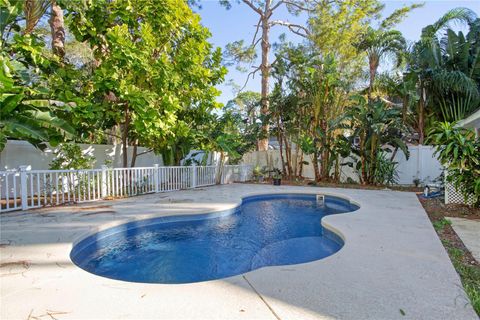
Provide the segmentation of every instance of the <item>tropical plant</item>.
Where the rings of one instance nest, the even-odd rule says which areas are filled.
[[[476,207],[480,206],[480,140],[473,131],[456,126],[455,123],[442,122],[435,125],[432,129],[429,134],[428,142],[436,145],[436,153],[440,161],[445,167],[447,171],[446,177],[447,181],[453,183],[455,187],[464,197],[466,203],[470,198]]]
[[[393,174],[384,175],[385,161],[393,162],[393,156],[389,159],[385,158],[384,153],[390,153],[394,149],[398,149],[402,151],[408,160],[409,154],[408,147],[402,139],[405,127],[402,121],[401,113],[399,109],[390,107],[384,102],[378,99],[371,101],[362,96],[356,96],[354,99],[354,106],[350,108],[347,113],[346,119],[350,124],[351,128],[352,152],[358,161],[352,164],[358,172],[360,180],[362,184],[379,184],[387,182],[392,182]],[[358,144],[353,142],[358,138]]]
[[[417,85],[419,99],[416,112],[418,120],[417,125],[420,144],[424,142],[427,111],[433,113],[438,109],[442,110],[443,115],[447,117],[454,116],[461,116],[466,104],[470,105],[469,100],[473,101],[478,95],[478,86],[470,76],[477,72],[464,72],[471,67],[474,71],[478,66],[478,42],[474,43],[474,48],[468,48],[465,41],[461,46],[461,50],[454,49],[461,40],[455,41],[452,32],[447,29],[453,21],[475,26],[476,15],[472,10],[465,8],[456,8],[448,12],[433,24],[426,27],[422,30],[421,39],[413,45],[407,60],[407,77],[414,79]],[[442,42],[439,38],[440,32],[446,32],[447,36]],[[459,109],[453,113],[446,110],[452,108]],[[463,61],[463,65],[458,63],[453,61]],[[465,56],[472,54],[471,58]],[[470,38],[475,37],[470,34]]]
[[[376,30],[371,27],[369,27],[360,44],[359,45],[360,50],[364,50],[367,54],[369,66],[369,83],[368,94],[370,99],[372,93],[379,65],[382,60],[388,57],[390,58],[394,58],[398,65],[402,60],[403,54],[406,49],[406,42],[401,32],[394,30],[386,30],[382,29]]]
[[[14,42],[8,47],[16,53],[13,59],[4,53],[0,53],[0,152],[4,147],[8,139],[20,139],[27,140],[35,146],[41,148],[46,147],[45,142],[55,145],[67,139],[73,138],[75,130],[68,122],[55,115],[59,112],[64,112],[71,107],[61,101],[49,99],[48,90],[40,80],[45,79],[41,68],[47,68],[49,63],[43,56],[41,52],[42,45],[32,35],[16,36]],[[37,68],[32,70],[32,66]]]

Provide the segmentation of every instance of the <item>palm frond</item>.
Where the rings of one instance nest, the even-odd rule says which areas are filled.
[[[26,21],[25,30],[25,34],[31,33],[41,18],[45,13],[51,3],[51,0],[25,0],[24,5],[24,12]]]

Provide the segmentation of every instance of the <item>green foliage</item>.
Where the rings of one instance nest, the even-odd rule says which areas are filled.
[[[79,41],[87,41],[93,49],[93,54],[99,65],[93,72],[91,83],[90,99],[97,104],[93,118],[98,121],[97,127],[109,128],[115,125],[122,127],[121,137],[124,143],[142,145],[164,155],[169,164],[179,163],[180,159],[196,144],[197,128],[204,125],[210,111],[220,106],[214,101],[219,92],[214,86],[222,81],[226,70],[220,66],[222,52],[218,48],[214,50],[207,40],[210,36],[209,30],[201,25],[199,16],[193,13],[186,3],[179,1],[142,0],[133,2],[125,1],[95,1],[86,6],[82,1],[68,2],[67,20],[70,29]],[[79,114],[80,118],[90,115]]]
[[[393,185],[398,183],[399,176],[397,170],[398,163],[391,160],[386,152],[377,153],[376,165],[375,163],[376,168],[374,174],[374,180],[373,178],[374,183],[384,185]]]
[[[402,121],[400,110],[388,106],[382,100],[368,101],[363,95],[354,97],[355,105],[348,110],[346,119],[350,124],[352,133],[351,138],[358,138],[359,142],[358,145],[353,145],[352,151],[358,158],[355,168],[357,169],[361,182],[365,184],[384,183],[395,183],[395,165],[392,159],[388,159],[385,154],[389,152],[393,149],[401,150],[408,159],[409,155],[408,148],[402,138],[406,128]]]
[[[426,26],[422,31],[421,39],[413,45],[407,58],[407,64],[406,77],[415,81],[419,95],[418,105],[415,111],[418,118],[417,128],[421,135],[420,140],[422,141],[424,129],[426,125],[425,116],[430,115],[434,120],[445,121],[458,121],[477,108],[480,102],[479,88],[480,76],[479,64],[480,48],[479,34],[478,30],[480,22],[473,11],[465,8],[457,8],[451,10],[431,25]],[[448,27],[455,22],[469,25],[469,34],[465,37],[462,32],[456,33]]]
[[[315,9],[309,20],[309,25],[311,29],[311,38],[317,49],[322,53],[327,53],[334,56],[340,64],[340,68],[345,70],[355,78],[360,75],[364,60],[363,52],[356,47],[358,40],[366,33],[372,20],[378,18],[383,6],[379,1],[373,0],[335,0],[333,1],[319,1]]]
[[[476,138],[474,133],[466,129],[456,127],[454,123],[445,123],[437,123],[431,131],[429,138],[429,142],[436,145],[436,153],[440,161],[445,167],[448,173],[447,180],[453,183],[456,189],[463,194],[465,199],[472,198],[475,206],[480,206],[480,139]]]
[[[451,225],[451,221],[447,219],[443,218],[440,220],[438,220],[433,222],[433,228],[434,226],[435,230],[440,231],[444,229],[446,225]]]
[[[54,152],[55,157],[52,161],[49,166],[51,170],[57,170],[80,169],[90,169],[94,166],[96,159],[91,155],[86,152],[82,151],[79,145],[75,144],[61,144]]]
[[[446,248],[454,266],[461,278],[462,283],[466,293],[469,298],[472,305],[477,314],[480,315],[480,267],[476,265],[471,265],[468,260],[466,260],[464,251],[455,247],[449,242],[444,239],[443,243]]]
[[[63,141],[73,138],[75,131],[71,124],[58,116],[59,113],[71,110],[71,106],[62,101],[52,99],[48,84],[54,68],[58,67],[57,61],[48,58],[44,53],[44,43],[37,35],[20,32],[20,27],[17,23],[21,12],[18,2],[5,2],[0,5],[0,14],[6,21],[0,25],[2,37],[0,57],[0,152],[4,147],[7,139],[25,139],[37,147],[41,148],[45,147],[45,142],[55,145]],[[13,35],[9,34],[13,31]]]

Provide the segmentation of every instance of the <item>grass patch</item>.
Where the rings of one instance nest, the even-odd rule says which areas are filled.
[[[453,265],[460,277],[465,291],[470,300],[475,311],[480,317],[480,263],[475,260],[451,226],[451,222],[444,217],[449,216],[460,216],[469,218],[478,219],[479,213],[476,209],[468,209],[467,213],[465,206],[454,206],[444,207],[436,199],[422,199],[421,202],[429,217],[431,222],[447,252],[451,260]]]
[[[470,299],[473,306],[477,314],[480,316],[480,267],[476,265],[469,264],[465,262],[465,255],[464,251],[455,247],[448,241],[442,241],[458,274],[460,275],[464,289]]]

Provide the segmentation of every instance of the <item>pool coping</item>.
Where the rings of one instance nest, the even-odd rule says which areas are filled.
[[[166,215],[169,217],[193,217],[201,215],[205,216],[205,219],[215,218],[230,215],[242,206],[244,200],[251,197],[279,194],[296,194],[317,195],[321,195],[335,197],[348,201],[351,204],[358,206],[358,209],[349,212],[341,213],[344,214],[348,214],[357,211],[362,207],[360,205],[349,197],[339,194],[328,192],[310,192],[312,193],[296,191],[298,192],[280,193],[274,193],[270,192],[260,193],[254,193],[241,196],[241,200],[228,208],[213,210],[214,211],[208,210],[200,211],[186,215]],[[78,236],[72,243],[72,248],[87,238],[95,234],[108,229],[118,227],[122,225],[145,220],[150,220],[163,217],[166,217],[165,214],[152,214],[147,217],[144,216],[123,221],[116,221],[99,225],[88,231]],[[321,219],[322,226],[337,234],[339,236],[345,241],[344,235],[333,226],[329,225],[328,223],[324,225],[324,219],[331,215],[327,215]],[[171,223],[176,221],[167,221]]]

